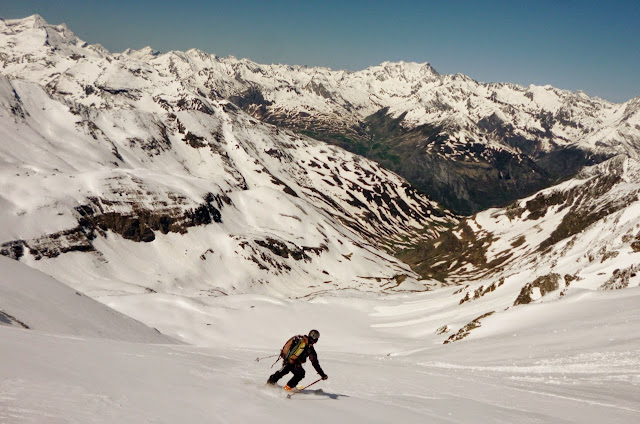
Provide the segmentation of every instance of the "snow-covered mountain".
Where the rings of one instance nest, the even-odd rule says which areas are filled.
[[[94,295],[121,291],[125,293],[188,292],[200,295],[220,295],[247,291],[299,296],[330,290],[357,288],[361,290],[422,290],[425,286],[407,266],[386,253],[406,245],[409,240],[435,237],[455,219],[398,176],[363,158],[327,144],[255,120],[228,101],[203,95],[198,85],[177,78],[170,70],[157,69],[142,56],[130,59],[81,42],[63,26],[50,26],[36,16],[22,20],[2,22],[0,45],[3,66],[0,81],[0,138],[2,225],[0,232],[1,253],[28,263]]]
[[[0,258],[0,422],[21,424],[40,423],[136,423],[150,421],[159,423],[246,422],[281,423],[298,414],[310,423],[343,422],[358,423],[483,423],[506,422],[531,423],[631,423],[639,420],[640,368],[637,303],[640,298],[640,288],[612,291],[573,291],[558,301],[521,306],[483,318],[463,341],[443,344],[442,321],[453,323],[475,312],[490,296],[458,306],[457,286],[433,292],[390,295],[382,298],[321,297],[312,301],[279,299],[257,295],[239,295],[189,303],[175,295],[149,309],[149,295],[128,296],[130,310],[193,343],[188,345],[171,343],[154,331],[124,317],[18,262]],[[322,334],[316,349],[328,378],[287,400],[283,390],[263,386],[274,358],[254,359],[276,354],[285,338],[318,326]],[[308,365],[304,385],[317,379]],[[29,329],[13,324],[7,314],[21,320]],[[120,304],[123,298],[115,296],[109,302]]]
[[[549,86],[520,86],[512,84],[480,83],[462,75],[440,75],[428,64],[404,63],[386,63],[357,72],[334,71],[316,68],[264,66],[244,61],[209,57],[199,52],[188,52],[182,60],[190,65],[178,73],[183,78],[206,78],[217,94],[227,97],[255,117],[328,141],[376,160],[405,177],[414,185],[453,210],[468,213],[503,205],[574,175],[583,166],[597,163],[616,154],[637,155],[640,136],[640,98],[620,105]],[[220,71],[202,74],[202,69],[215,70],[233,68],[230,81],[218,78]]]
[[[212,295],[252,292],[296,297],[348,289],[377,292],[387,290],[425,290],[437,281],[452,284],[518,275],[518,285],[529,269],[531,278],[539,277],[542,262],[550,275],[561,262],[563,275],[578,276],[587,265],[563,260],[572,248],[580,255],[588,244],[592,255],[625,263],[620,275],[633,273],[636,235],[621,223],[621,216],[634,216],[638,187],[637,143],[638,99],[619,105],[552,88],[481,84],[461,76],[441,76],[428,65],[388,63],[356,73],[299,67],[263,66],[233,58],[219,58],[196,51],[159,54],[150,49],[113,54],[79,40],[64,25],[50,26],[38,16],[2,22],[0,45],[3,66],[0,87],[2,146],[2,253],[28,263],[97,296],[113,292]],[[373,115],[387,134],[397,131],[410,138],[435,122],[466,122],[460,146],[480,144],[493,151],[517,155],[517,163],[537,165],[522,154],[558,159],[574,148],[611,159],[567,181],[500,210],[489,210],[460,222],[398,177],[375,163],[287,129],[257,120],[241,109],[270,122],[280,115],[292,123],[284,126],[299,129],[293,110],[305,106],[311,121],[323,110],[328,123],[351,119],[368,120]],[[518,147],[494,131],[498,122],[524,122],[523,130],[511,123],[513,132],[524,140],[538,133],[537,146],[527,142]],[[441,99],[447,112],[418,113],[434,96]],[[593,289],[615,277],[605,273],[587,283]],[[462,160],[463,167],[485,167],[471,155]],[[399,250],[420,276],[390,254]],[[537,131],[541,111],[552,113]],[[496,191],[489,182],[481,180],[485,191]],[[449,161],[452,155],[428,154]],[[500,178],[507,183],[515,180],[504,173]],[[250,87],[250,97],[239,95]]]
[[[65,25],[50,26],[37,15],[26,19],[2,22],[2,44],[0,55],[4,76],[31,80],[45,86],[50,93],[73,98],[76,104],[101,108],[110,106],[113,96],[145,101],[149,105],[164,107],[169,111],[178,108],[207,111],[209,102],[230,101],[258,119],[326,141],[371,158],[408,179],[410,183],[456,212],[467,213],[505,204],[572,176],[585,165],[594,164],[620,153],[637,156],[640,133],[640,99],[618,104],[551,87],[480,83],[462,75],[440,75],[428,64],[387,62],[358,72],[279,65],[261,65],[245,59],[223,58],[196,50],[161,54],[149,48],[112,55],[99,45],[88,45],[75,37]]]
[[[426,278],[436,278],[448,284],[462,285],[454,294],[458,297],[460,308],[470,303],[478,314],[478,322],[469,321],[470,329],[479,325],[479,320],[496,312],[524,304],[554,302],[571,293],[580,293],[586,290],[606,291],[640,286],[640,161],[620,155],[599,165],[587,168],[575,178],[518,201],[506,208],[487,210],[463,221],[439,238],[422,243],[419,247],[402,253],[400,257],[410,264]],[[468,335],[463,326],[457,333],[451,335],[452,341]],[[450,324],[443,323],[443,329],[451,330]]]
[[[0,253],[22,263],[0,257],[0,422],[280,422],[298,411],[310,422],[344,421],[355,422],[637,422],[640,369],[637,303],[640,287],[640,165],[637,152],[638,100],[620,106],[552,88],[481,84],[462,76],[440,76],[428,65],[387,63],[358,73],[259,64],[192,51],[160,54],[150,49],[113,54],[77,39],[64,25],[53,26],[36,17],[0,22]],[[295,403],[262,386],[272,364],[253,359],[275,354],[287,337],[317,327],[323,335],[318,347],[329,380],[320,383],[324,392],[306,392],[314,402]],[[441,208],[398,175],[369,160],[314,138],[341,140],[382,161],[408,163],[419,177],[431,165],[433,189],[463,208],[470,196],[506,199],[492,183],[500,180],[512,195],[550,184],[564,166],[573,176],[500,209],[488,209],[464,220]],[[133,321],[91,300],[85,294],[138,321]],[[71,288],[25,266],[46,272]],[[573,175],[584,163],[600,162]]]
[[[0,40],[2,71],[0,82],[3,204],[2,253],[29,263],[97,296],[119,290],[124,293],[185,292],[208,296],[250,291],[300,297],[335,290],[424,290],[437,281],[456,284],[489,276],[505,277],[553,256],[551,263],[559,262],[558,246],[589,227],[616,214],[632,214],[636,180],[638,100],[619,105],[548,87],[480,84],[462,76],[441,76],[428,65],[386,63],[357,73],[260,64],[244,60],[221,58],[195,51],[160,54],[150,49],[111,54],[99,45],[86,45],[63,25],[51,26],[38,16],[1,22]],[[461,223],[394,174],[375,163],[287,129],[252,118],[241,109],[270,122],[280,115],[292,123],[284,126],[299,129],[293,110],[305,106],[311,121],[323,110],[328,123],[353,118],[370,122],[372,114],[387,134],[398,131],[411,140],[434,122],[466,122],[460,146],[483,145],[510,163],[539,165],[523,156],[525,148],[542,160],[570,155],[568,149],[588,150],[590,157],[620,155],[566,182],[501,211],[489,210]],[[497,122],[522,122],[526,131],[510,123],[521,141],[539,134],[537,148],[528,142],[519,147],[495,133]],[[612,251],[615,240],[600,236],[598,229],[584,236],[584,244],[598,243],[598,251]],[[470,155],[460,162],[451,155],[430,154],[467,169],[486,167]],[[419,113],[433,96],[447,101],[446,113]],[[544,110],[553,112],[545,132],[534,130]],[[388,253],[406,250],[402,256],[426,281]],[[609,231],[630,242],[636,236],[617,226]],[[476,195],[497,190],[482,178],[483,188]],[[506,184],[519,180],[500,174]],[[548,203],[554,213],[540,209]],[[579,267],[564,272],[574,276]],[[94,276],[88,283],[84,271]],[[249,87],[252,95],[240,96]]]
[[[252,79],[244,72],[240,77],[250,80],[251,88],[235,102],[256,117],[281,125],[288,126],[372,158],[407,178],[414,185],[457,212],[467,213],[502,205],[573,175],[582,167],[621,153],[637,156],[640,116],[637,99],[618,105],[577,93],[546,87],[523,87],[511,84],[482,84],[462,75],[439,75],[427,64],[386,63],[359,72],[345,73],[323,70],[296,68],[297,76],[273,87],[261,78]]]
[[[160,54],[148,48],[140,51],[125,51],[119,59],[145,59],[153,67],[193,87],[211,98],[228,99],[256,118],[321,139],[374,159],[405,177],[414,185],[455,211],[468,213],[507,203],[575,174],[584,165],[593,164],[620,153],[636,156],[640,131],[640,99],[635,99],[623,104],[615,104],[585,95],[551,87],[480,83],[462,75],[440,75],[428,64],[404,63],[386,63],[357,72],[335,71],[323,68],[258,64],[245,59],[221,58],[195,50]]]

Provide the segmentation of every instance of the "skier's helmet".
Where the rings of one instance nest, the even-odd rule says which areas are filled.
[[[310,331],[308,336],[313,343],[316,343],[318,340],[320,336],[320,335],[319,331],[315,330],[316,329]]]

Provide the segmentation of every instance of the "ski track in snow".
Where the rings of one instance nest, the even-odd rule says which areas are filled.
[[[221,305],[228,314],[208,335],[210,347],[190,345],[158,345],[81,337],[68,332],[82,323],[64,324],[67,334],[55,334],[0,325],[0,423],[58,423],[221,422],[280,422],[298,411],[306,413],[310,422],[392,422],[480,423],[507,422],[530,423],[630,423],[640,416],[635,400],[640,396],[640,360],[634,340],[621,341],[619,335],[628,330],[625,325],[596,329],[589,344],[617,336],[617,346],[587,354],[579,333],[560,334],[542,330],[520,334],[521,342],[514,349],[509,328],[500,323],[504,336],[478,337],[449,346],[418,341],[404,333],[406,327],[378,329],[370,324],[382,318],[374,313],[384,303],[386,312],[383,319],[407,319],[405,295],[382,299],[352,298],[323,298],[313,302],[287,301],[265,298],[259,313],[263,320],[281,325],[255,326],[255,297],[234,296],[230,305]],[[272,358],[256,362],[254,358],[272,355],[289,334],[318,323],[320,318],[322,336],[317,348],[322,366],[331,378],[316,384],[323,392],[301,393],[289,400],[284,393],[263,386],[272,371]],[[540,326],[551,328],[564,311],[551,303]],[[596,297],[604,310],[619,308],[617,297],[605,292]],[[282,329],[283,319],[292,313],[308,319]],[[387,355],[383,351],[399,351],[420,343],[424,348],[411,354]],[[313,368],[308,364],[304,386],[317,379]],[[408,304],[427,313],[430,303],[425,300]],[[32,322],[41,311],[22,311],[24,321]],[[545,343],[548,349],[533,352],[528,346]],[[28,274],[47,282],[49,278],[31,270]],[[173,325],[185,328],[193,324],[185,320]],[[579,303],[572,303],[574,309],[589,314]],[[75,294],[66,302],[83,300]],[[52,332],[58,324],[51,322],[48,328]],[[48,290],[60,290],[64,286],[52,286]],[[434,292],[421,297],[441,296]],[[10,268],[17,274],[22,266]],[[638,317],[628,325],[638,325]],[[252,349],[244,345],[265,346]],[[609,365],[598,369],[597,363]],[[526,308],[517,312],[526,315]]]
[[[172,314],[173,302],[154,303],[157,295],[108,297],[115,307],[191,345],[130,343],[137,338],[163,343],[170,340],[118,313],[105,316],[104,305],[92,301],[43,274],[17,262],[0,257],[4,280],[0,280],[2,303],[13,307],[7,312],[33,327],[27,330],[6,324],[0,325],[0,423],[120,423],[281,422],[297,412],[306,414],[308,422],[386,423],[391,421],[450,423],[631,423],[640,418],[637,400],[640,396],[640,342],[635,330],[640,323],[636,308],[640,287],[621,291],[580,293],[565,300],[517,308],[489,318],[465,340],[443,346],[445,336],[423,329],[439,326],[447,311],[451,289],[419,294],[381,297],[319,297],[309,301],[280,299],[261,295],[235,295],[199,303],[187,302],[186,313]],[[301,393],[289,400],[284,393],[264,387],[274,358],[256,362],[254,358],[274,355],[288,337],[315,327],[323,334],[317,346],[320,362],[330,379],[313,385],[323,392]],[[56,310],[75,311],[82,305],[87,316],[83,319]],[[318,378],[309,363],[303,386]],[[24,292],[11,290],[16,282],[28,282]],[[435,322],[413,320],[415,316],[431,317]],[[377,325],[394,322],[410,324],[395,326]],[[50,305],[37,299],[59,299]]]
[[[17,378],[4,378],[1,386],[0,418],[9,422],[123,422],[170,422],[174,419],[196,422],[209,414],[209,420],[216,422],[257,418],[262,422],[278,422],[301,408],[309,414],[308,422],[325,422],[328,418],[357,422],[387,422],[400,419],[406,422],[509,422],[628,422],[640,411],[624,405],[587,399],[588,391],[583,397],[558,393],[541,383],[532,383],[526,388],[517,386],[499,373],[460,373],[460,369],[418,368],[412,363],[378,356],[326,353],[318,346],[323,364],[331,373],[330,379],[322,383],[322,392],[308,391],[287,400],[287,393],[263,386],[270,371],[267,364],[256,364],[253,357],[262,351],[197,348],[193,346],[168,347],[84,339],[58,339],[53,343],[47,343],[49,336],[9,329],[0,329],[13,347],[22,345],[21,360],[36,360],[33,348],[47,346],[48,364],[39,364],[36,372]],[[309,374],[303,383],[307,384],[316,378],[308,365]],[[103,366],[97,368],[93,360]]]
[[[477,374],[472,372],[472,378],[466,377],[460,377],[459,373],[449,374],[442,374],[432,371],[417,371],[431,375],[437,375],[441,377],[452,378],[467,382],[472,381],[491,386],[503,390],[515,390],[535,395],[545,396],[598,406],[623,410],[640,414],[640,409],[623,405],[592,400],[585,397],[594,395],[588,392],[582,397],[564,395],[552,392],[555,390],[559,391],[572,386],[580,386],[585,387],[594,382],[587,377],[568,375],[551,370],[546,370],[547,378],[510,375],[504,375],[504,370],[484,367],[471,367],[457,366],[441,367],[436,365],[435,369],[447,369],[455,371],[464,370],[485,371]],[[510,372],[526,374],[528,372],[524,366],[522,370],[511,367]],[[537,385],[546,390],[533,390],[529,387]],[[632,385],[638,385],[637,380],[640,374],[634,376]],[[593,386],[602,386],[603,381],[597,381]],[[600,390],[610,390],[606,387],[600,387]],[[518,384],[511,384],[510,380]]]

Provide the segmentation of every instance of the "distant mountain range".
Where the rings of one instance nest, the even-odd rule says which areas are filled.
[[[388,254],[425,238],[433,238],[457,222],[457,218],[391,172],[369,160],[314,139],[254,119],[227,100],[203,95],[201,86],[175,78],[173,66],[165,72],[135,54],[111,55],[98,46],[87,46],[63,26],[50,26],[37,16],[21,20],[1,22],[0,129],[1,196],[0,253],[36,267],[95,296],[113,292],[153,293],[157,291],[220,295],[251,291],[300,297],[324,291],[354,289],[369,291],[423,290],[425,285],[409,267]],[[85,271],[95,276],[88,284]]]
[[[247,60],[220,58],[194,50],[160,54],[149,48],[112,55],[99,45],[87,45],[63,25],[50,25],[37,15],[25,19],[0,21],[0,215],[0,252],[44,271],[95,297],[114,294],[177,293],[187,296],[217,296],[248,292],[298,297],[343,291],[391,292],[429,290],[443,284],[464,284],[470,299],[492,292],[505,280],[523,290],[521,302],[581,284],[590,289],[636,286],[640,236],[636,226],[639,186],[640,98],[620,105],[551,87],[482,84],[462,75],[439,75],[429,64],[387,63],[358,72],[276,65],[259,65]],[[459,215],[483,211],[466,219]]]
[[[161,54],[149,48],[112,55],[99,45],[88,45],[75,37],[64,25],[50,26],[36,15],[19,24],[5,25],[4,33],[10,48],[3,51],[4,74],[24,77],[46,83],[50,91],[71,94],[83,105],[104,105],[103,93],[120,93],[135,99],[157,83],[152,99],[159,106],[172,99],[162,97],[180,90],[193,94],[193,102],[228,100],[256,118],[339,146],[372,159],[407,179],[411,184],[456,213],[469,214],[491,207],[501,206],[574,175],[584,166],[594,164],[621,153],[636,155],[640,136],[640,97],[620,105],[545,85],[524,87],[512,84],[480,83],[462,75],[440,75],[428,64],[387,62],[358,72],[280,65],[261,65],[245,59],[222,58],[196,50]],[[51,51],[43,57],[32,44],[34,37],[46,38]],[[46,65],[43,71],[38,62],[29,62],[40,56]],[[128,76],[113,77],[122,70]]]
[[[636,156],[640,134],[640,98],[618,105],[600,99],[547,86],[542,87],[479,83],[463,75],[440,75],[428,64],[404,63],[386,63],[357,72],[332,71],[328,69],[258,65],[252,62],[218,58],[194,51],[184,54],[170,53],[156,57],[153,62],[169,68],[174,62],[177,77],[199,82],[213,95],[228,98],[256,118],[318,138],[373,159],[406,178],[412,184],[455,212],[469,214],[491,207],[500,206],[574,175],[584,166],[594,164],[621,153]]]
[[[171,53],[157,57],[153,63],[186,63],[176,67],[178,77],[199,81],[217,95],[225,96],[256,118],[318,138],[373,159],[406,178],[412,184],[456,213],[469,214],[492,207],[500,206],[574,175],[584,166],[598,163],[619,153],[636,155],[640,136],[640,98],[619,105],[577,93],[546,87],[479,83],[463,75],[440,75],[428,64],[402,63],[386,63],[357,72],[331,71],[327,69],[258,65],[250,62],[216,58],[191,51],[183,55]]]

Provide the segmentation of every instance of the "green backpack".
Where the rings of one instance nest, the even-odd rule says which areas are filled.
[[[281,351],[281,356],[286,364],[291,364],[295,363],[300,356],[301,356],[308,344],[308,336],[297,335],[292,337],[286,342]]]

